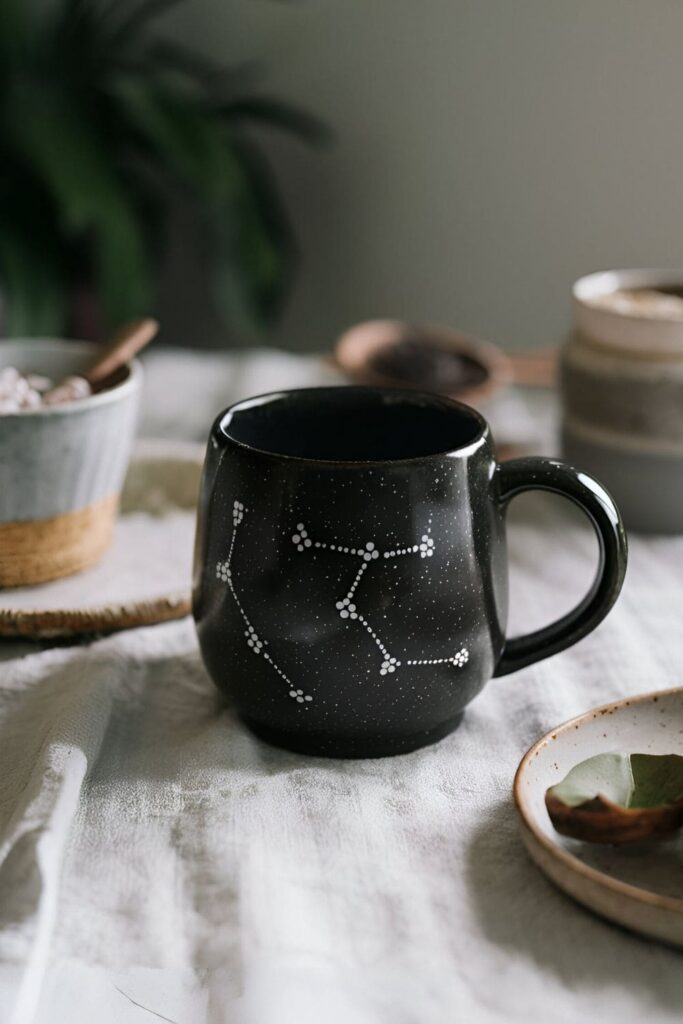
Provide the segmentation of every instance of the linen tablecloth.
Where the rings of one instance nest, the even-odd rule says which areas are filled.
[[[182,1024],[428,1024],[543,1020],[560,1024],[680,1020],[683,1009],[683,956],[619,930],[582,910],[552,887],[529,860],[518,838],[510,786],[518,761],[531,742],[555,724],[603,701],[680,683],[683,660],[683,539],[632,538],[626,587],[614,611],[595,633],[570,650],[510,677],[491,682],[469,709],[459,730],[435,746],[396,758],[364,761],[309,759],[268,747],[250,736],[212,687],[201,664],[192,624],[188,620],[122,633],[90,644],[42,648],[5,644],[0,677],[0,1020],[14,1024],[108,1024],[159,1019]],[[261,352],[250,355],[210,356],[162,353],[148,357],[144,434],[203,439],[215,413],[236,396],[330,378],[333,372],[308,358]],[[589,584],[597,551],[589,530],[558,500],[524,498],[514,503],[510,526],[512,630],[533,628],[566,610]],[[551,445],[548,418],[512,392],[491,410],[495,432],[505,440]]]

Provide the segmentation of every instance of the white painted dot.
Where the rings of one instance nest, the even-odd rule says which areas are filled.
[[[344,603],[343,601],[340,601],[336,602],[336,607],[339,611],[340,610],[344,607]]]
[[[340,617],[345,618],[349,617],[349,612],[345,609],[343,609],[340,613]]]
[[[366,545],[366,549],[370,551],[374,550],[375,546],[376,545],[372,542],[367,542]]]
[[[292,539],[293,543],[298,544],[300,543],[301,539],[300,535],[295,533],[292,537]]]
[[[298,523],[296,528],[297,528],[298,531],[302,531],[306,528],[305,527],[303,523]]]
[[[308,548],[312,546],[312,541],[308,538],[307,537],[304,541],[304,545]]]
[[[310,702],[314,699],[313,698],[311,695],[306,695],[305,697],[305,701]]]

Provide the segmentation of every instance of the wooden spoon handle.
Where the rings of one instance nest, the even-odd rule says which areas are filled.
[[[110,342],[106,345],[96,362],[82,374],[90,384],[93,392],[100,390],[105,382],[119,369],[131,361],[136,354],[150,342],[157,333],[159,328],[158,322],[150,317],[128,323],[115,332]]]

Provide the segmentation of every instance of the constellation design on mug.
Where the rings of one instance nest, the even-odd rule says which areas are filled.
[[[375,543],[369,540],[364,546],[354,547],[344,544],[314,540],[310,536],[303,521],[298,523],[291,539],[298,552],[304,552],[308,549],[327,550],[358,559],[359,566],[346,594],[336,602],[335,606],[342,619],[355,620],[365,629],[377,647],[381,657],[380,675],[392,674],[403,665],[408,666],[450,664],[454,667],[461,668],[469,661],[469,651],[464,645],[456,654],[447,657],[407,659],[403,662],[392,654],[357,605],[356,591],[370,566],[381,558],[387,560],[419,554],[422,559],[432,557],[434,550],[434,541],[431,535],[431,518],[426,531],[421,537],[420,541],[411,545],[379,551]]]
[[[289,689],[289,697],[307,710],[307,704],[313,701],[313,697],[302,689],[296,687],[290,678],[279,666],[266,648],[268,644],[268,640],[262,639],[251,622],[237,591],[232,566],[232,562],[238,530],[244,519],[245,515],[248,511],[242,502],[234,500],[232,514],[233,522],[233,528],[229,550],[225,561],[217,561],[216,566],[216,578],[227,585],[246,628],[244,634],[248,646],[256,656],[261,656],[282,679]]]

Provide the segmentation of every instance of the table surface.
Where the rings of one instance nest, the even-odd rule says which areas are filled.
[[[342,762],[303,758],[265,746],[250,736],[213,690],[201,665],[189,620],[119,634],[91,644],[42,648],[5,643],[0,670],[0,1019],[18,1024],[139,1022],[153,1016],[181,1024],[309,1024],[437,1024],[454,1021],[638,1022],[680,1020],[683,1005],[682,955],[619,930],[589,914],[554,889],[530,862],[518,838],[510,787],[517,762],[530,744],[552,726],[590,707],[619,697],[680,684],[683,661],[683,538],[647,538],[630,537],[630,566],[621,600],[599,629],[568,652],[486,686],[455,733],[431,748],[392,759]],[[162,351],[148,356],[143,434],[202,440],[215,413],[235,398],[276,388],[334,379],[334,372],[313,359],[265,351],[221,356]],[[597,553],[591,532],[559,500],[525,496],[514,503],[510,525],[512,632],[535,627],[565,611],[589,585]],[[489,411],[498,438],[544,450],[552,447],[553,405],[510,392]]]

